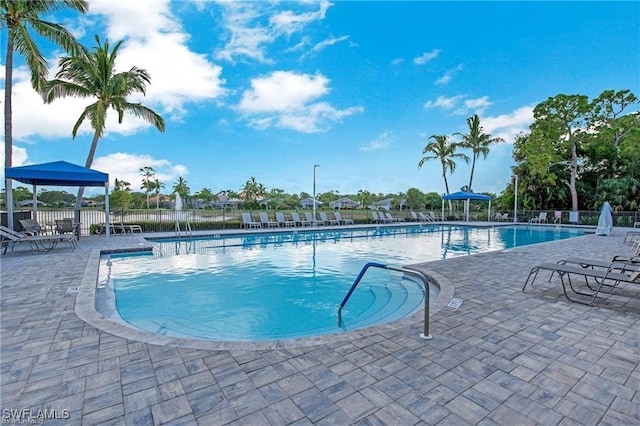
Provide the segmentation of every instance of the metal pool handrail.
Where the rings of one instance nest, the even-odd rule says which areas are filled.
[[[338,310],[338,326],[342,327],[342,318],[341,313],[343,308],[351,296],[353,292],[369,268],[373,267],[400,272],[418,277],[423,282],[425,290],[424,323],[423,332],[420,336],[423,339],[431,341],[432,337],[429,333],[429,308],[430,298],[428,278],[421,272],[401,267],[388,265],[375,262],[368,262],[362,269],[343,300]]]

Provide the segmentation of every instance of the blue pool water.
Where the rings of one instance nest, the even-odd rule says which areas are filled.
[[[156,241],[153,253],[110,255],[101,260],[99,285],[114,290],[116,308],[121,318],[135,327],[154,333],[169,336],[232,341],[261,341],[313,336],[347,331],[392,321],[407,316],[422,306],[424,295],[423,284],[386,270],[372,269],[366,274],[342,312],[343,323],[338,327],[338,306],[364,264],[371,261],[395,265],[404,265],[525,245],[583,235],[582,231],[567,228],[510,226],[490,228],[432,225],[403,227],[294,232]],[[432,285],[432,301],[437,295],[437,287]]]

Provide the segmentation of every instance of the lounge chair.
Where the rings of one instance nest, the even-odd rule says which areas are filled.
[[[23,228],[23,233],[30,235],[38,235],[44,233],[46,233],[47,229],[39,224],[35,219],[20,219],[19,222]]]
[[[312,224],[312,222],[308,220],[300,218],[299,214],[294,212],[295,213],[291,213],[292,217],[293,220],[296,226],[300,225],[301,226],[311,226]]]
[[[421,212],[418,212],[417,214],[419,218],[422,222],[432,222],[435,220],[431,217]]]
[[[55,231],[59,234],[65,234],[70,233],[75,235],[79,240],[79,229],[80,223],[74,223],[72,219],[66,218],[59,220],[55,220]]]
[[[291,227],[295,226],[295,222],[292,220],[286,220],[283,212],[276,212],[275,215],[278,226],[285,227]]]
[[[261,226],[260,222],[257,222],[253,220],[250,213],[246,212],[242,213],[243,228],[247,229],[252,228],[260,228]]]
[[[344,225],[351,224],[353,225],[354,224],[354,220],[349,218],[346,219],[342,217],[340,212],[334,211],[334,216],[338,223]]]
[[[372,219],[371,218],[371,223],[381,223],[381,221],[376,211],[371,211]]]
[[[330,219],[328,218],[326,213],[324,212],[319,212],[320,218],[321,220],[324,224],[329,223],[329,225],[340,225],[340,221],[336,219]]]
[[[315,218],[314,218],[312,214],[308,212],[305,212],[304,214],[307,221],[313,225],[318,225],[320,224],[325,225],[325,223],[324,221],[320,221]]]
[[[63,241],[68,242],[72,250],[75,250],[77,246],[73,235],[31,235],[15,231],[3,226],[0,226],[0,245],[2,248],[2,253],[5,254],[10,245],[12,252],[16,244],[25,242],[30,244],[31,249],[35,253],[47,253],[56,247],[57,243]]]
[[[528,276],[522,289],[523,293],[528,284],[533,284],[540,270],[548,270],[553,274],[557,273],[559,275],[565,297],[570,301],[588,305],[592,305],[604,284],[614,289],[620,282],[631,283],[640,283],[640,270],[627,272],[628,262],[612,262],[604,269],[586,268],[580,265],[573,265],[554,263],[543,263],[532,268]],[[571,279],[571,275],[576,275],[584,277],[588,288],[593,291],[589,293],[576,290]],[[571,298],[567,291],[567,284],[572,292],[579,295],[588,297],[587,301]],[[595,279],[597,285],[593,287],[587,282],[589,278]],[[565,284],[565,275],[568,281]]]
[[[260,212],[259,214],[261,226],[270,228],[274,227],[278,227],[278,222],[269,220],[268,215],[266,212]]]
[[[401,222],[405,222],[405,219],[403,218],[399,218],[395,217],[389,213],[387,212],[388,213],[384,213],[388,221],[394,223]]]
[[[433,211],[429,211],[428,217],[429,216],[432,220],[433,221],[440,221],[445,220],[440,216],[436,215]]]
[[[415,211],[410,211],[410,216],[411,216],[410,220],[415,222],[420,221],[420,219]]]
[[[546,223],[548,222],[547,217],[547,212],[541,212],[537,218],[531,218],[530,221],[532,223],[542,223],[542,222]]]

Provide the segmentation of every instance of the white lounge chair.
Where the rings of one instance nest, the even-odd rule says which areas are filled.
[[[270,228],[274,227],[278,227],[278,222],[274,221],[272,221],[268,218],[268,214],[265,212],[260,212],[259,214],[261,226]]]
[[[342,218],[341,213],[336,211],[334,211],[334,216],[336,220],[337,220],[339,224],[347,225],[348,224],[354,224],[354,220],[349,218],[346,219]]]
[[[432,221],[440,221],[445,220],[440,216],[436,215],[433,211],[429,211],[429,212],[428,216],[430,217]]]
[[[286,220],[283,212],[276,212],[275,214],[276,220],[279,226],[284,227],[291,227],[295,226],[295,222],[292,220]]]
[[[330,225],[340,225],[340,221],[336,219],[330,219],[328,218],[326,213],[324,212],[319,212],[320,217],[321,221],[325,224],[327,223]]]
[[[418,211],[418,215],[421,221],[426,222],[434,222],[435,219],[428,215],[423,214],[425,213],[419,212]]]
[[[245,211],[242,215],[243,226],[245,229],[254,228],[260,228],[261,224],[260,223],[253,220],[250,213],[246,212]]]
[[[296,226],[300,225],[301,226],[310,226],[312,225],[311,221],[305,219],[301,219],[299,215],[300,214],[293,212],[295,213],[291,213],[293,221]]]
[[[420,219],[415,211],[410,211],[411,219],[411,221],[420,221]]]
[[[546,223],[548,222],[547,217],[547,212],[541,212],[537,218],[534,218],[530,219],[530,222],[534,223],[542,223],[542,222]]]
[[[307,221],[313,225],[318,225],[320,224],[325,225],[325,223],[314,218],[312,214],[308,212],[305,212],[304,214],[306,218]]]
[[[403,218],[399,218],[395,217],[389,213],[387,212],[388,213],[384,213],[388,221],[394,223],[401,222],[405,222],[405,219]]]

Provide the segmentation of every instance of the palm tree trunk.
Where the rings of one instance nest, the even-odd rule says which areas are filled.
[[[446,178],[446,173],[443,172],[443,177],[445,185],[445,187],[447,195],[451,194],[450,193],[448,185],[448,182]],[[448,200],[449,212],[451,215],[452,213],[452,204],[451,200]]]
[[[5,168],[12,168],[12,103],[13,47],[13,38],[11,35],[11,28],[9,28],[8,35],[5,74],[5,98],[4,117],[5,121],[4,125],[5,137]],[[9,206],[13,205],[12,183],[12,179],[5,179],[5,203],[8,212]],[[13,217],[7,217],[7,223],[10,228],[13,228]]]
[[[85,167],[90,168],[93,162],[99,139],[99,135],[97,131],[96,131],[93,138],[89,153],[86,160]],[[80,187],[78,190],[75,206],[75,210],[78,211],[81,209],[82,200],[84,192],[85,187]]]
[[[474,172],[476,160],[476,156],[475,154],[473,155],[472,166],[470,176],[469,184],[468,188],[469,192],[473,192],[472,189],[472,183]]]

